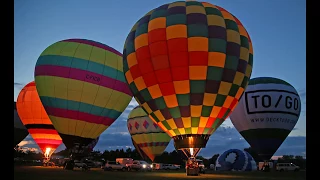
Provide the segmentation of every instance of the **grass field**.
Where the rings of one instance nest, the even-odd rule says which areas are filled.
[[[204,179],[227,180],[269,180],[306,180],[306,171],[294,172],[222,172],[214,172],[203,174],[199,176],[186,176],[185,171],[159,172],[119,172],[115,171],[111,172],[102,170],[98,168],[87,171],[82,171],[78,169],[71,171],[56,167],[27,166],[15,166],[14,169],[14,179],[17,180],[104,180],[102,179],[109,180],[168,180],[191,179]]]

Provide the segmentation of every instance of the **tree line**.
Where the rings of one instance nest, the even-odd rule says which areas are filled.
[[[135,159],[144,160],[151,163],[151,159],[143,159],[135,149],[129,148],[125,150],[123,149],[109,150],[105,150],[104,152],[96,151],[92,151],[88,158],[94,161],[116,160],[116,158],[130,158]],[[176,164],[184,166],[186,158],[182,151],[173,150],[174,151],[170,152],[165,151],[162,155],[156,157],[154,162],[161,163],[172,164]],[[32,151],[28,151],[24,152],[17,147],[14,151],[14,157],[22,158],[25,160],[40,160],[44,157],[42,153],[37,153]],[[306,165],[306,160],[302,156],[284,155],[278,159],[278,162],[284,162],[293,163],[299,166],[304,169]],[[215,163],[220,154],[215,154],[210,158],[206,158],[199,156],[196,158],[203,160],[204,165],[208,167],[212,164],[216,164]],[[249,147],[244,149],[246,151],[254,158],[257,163],[262,161],[256,153]],[[63,150],[57,153],[53,153],[52,157],[57,156],[69,157],[70,155],[69,150]]]

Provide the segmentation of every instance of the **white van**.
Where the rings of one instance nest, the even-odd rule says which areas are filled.
[[[292,163],[277,163],[276,166],[276,170],[281,172],[284,171],[299,171],[300,169],[300,167]]]

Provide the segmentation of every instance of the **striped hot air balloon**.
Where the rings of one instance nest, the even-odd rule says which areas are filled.
[[[187,156],[191,155],[196,156],[200,149],[205,147],[209,138],[224,121],[234,109],[247,86],[251,75],[253,62],[253,47],[250,37],[242,23],[233,15],[225,9],[206,2],[188,1],[189,2],[177,1],[160,6],[147,13],[135,23],[127,37],[123,51],[124,71],[127,81],[136,100],[157,124],[174,139],[175,149],[181,149]]]
[[[22,122],[27,129],[29,133],[46,157],[50,158],[52,154],[61,143],[62,145],[62,140],[58,133],[55,129],[46,112],[40,100],[34,81],[32,81],[25,86],[20,92],[17,99],[16,105],[18,114]]]
[[[164,151],[169,143],[171,139],[163,130],[159,128],[157,124],[150,119],[145,111],[139,106],[136,106],[130,113],[128,117],[127,124],[129,132],[130,133],[133,140],[140,149],[149,157],[151,161],[154,161],[155,157],[161,155]]]
[[[72,149],[75,145],[86,146],[95,139],[113,123],[117,119],[127,106],[132,98],[132,96],[124,77],[123,70],[122,54],[107,45],[94,41],[82,39],[67,39],[55,43],[46,48],[39,57],[37,61],[34,74],[37,89],[41,100],[54,126],[61,136],[64,143],[68,149]]]
[[[230,116],[232,123],[239,132],[250,145],[253,150],[257,153],[262,160],[270,160],[270,159],[281,145],[295,126],[300,116],[301,108],[301,103],[300,98],[296,90],[292,85],[285,81],[277,78],[269,77],[258,77],[256,78],[250,79],[248,87],[243,96],[239,104]]]
[[[148,158],[148,157],[143,151],[139,145],[134,141],[132,137],[131,136],[131,140],[133,145],[135,149],[138,153],[142,159],[147,160]]]

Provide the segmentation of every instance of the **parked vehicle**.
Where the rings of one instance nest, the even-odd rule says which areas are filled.
[[[128,166],[129,164],[133,164],[133,159],[131,158],[116,158],[116,162],[118,162],[123,165]]]
[[[152,166],[153,170],[159,170],[163,169],[163,164],[161,163],[152,163]]]
[[[125,171],[127,170],[127,166],[119,163],[120,162],[112,161],[107,161],[105,164],[104,171],[119,170]]]
[[[202,160],[198,159],[195,160],[197,161],[199,168],[199,173],[201,173],[205,174],[206,168]]]
[[[141,171],[139,170],[148,171],[152,171],[152,168],[153,166],[149,164],[145,161],[141,160],[134,160],[132,164],[128,164],[127,166],[129,171],[132,170]]]
[[[74,167],[81,168],[86,168],[87,166],[87,164],[78,160],[74,160]]]
[[[163,164],[162,168],[165,170],[176,170],[180,169],[180,166],[179,165],[167,164]]]
[[[277,163],[276,166],[276,170],[281,172],[284,171],[299,171],[300,169],[300,167],[292,163]]]

